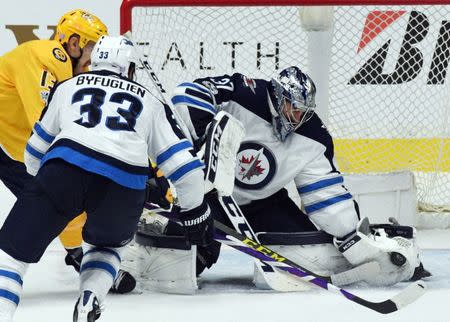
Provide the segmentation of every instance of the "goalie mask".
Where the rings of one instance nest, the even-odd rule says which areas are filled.
[[[278,76],[271,79],[273,89],[274,107],[275,111],[272,111],[273,119],[272,119],[275,135],[283,142],[289,134],[293,132],[312,117],[316,105],[315,100],[316,88],[314,83],[311,78],[297,67],[292,66],[281,71]]]
[[[102,36],[93,49],[91,55],[91,70],[108,70],[129,78],[132,79],[137,61],[137,54],[133,43],[127,38],[123,36],[114,37],[108,36]]]

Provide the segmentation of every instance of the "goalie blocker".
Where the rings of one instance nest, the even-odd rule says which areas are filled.
[[[228,113],[220,110],[215,116],[212,121],[208,126],[204,148],[204,153],[206,193],[214,188],[223,196],[230,196],[234,187],[234,174],[236,163],[236,155],[242,140],[246,134],[242,123]]]

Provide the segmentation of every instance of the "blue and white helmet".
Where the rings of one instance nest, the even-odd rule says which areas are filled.
[[[283,70],[275,77],[271,79],[271,82],[274,90],[275,106],[274,106],[276,113],[273,113],[273,123],[275,134],[281,141],[284,141],[288,135],[294,131],[311,118],[314,112],[316,106],[315,101],[316,88],[314,83],[311,78],[297,67],[292,66]],[[302,118],[298,121],[294,121],[283,112],[286,102],[291,103],[293,111],[298,110],[302,112]]]
[[[122,75],[123,76],[128,77],[128,72],[131,64],[137,64],[138,58],[136,50],[132,41],[123,36],[114,37],[105,35],[100,38],[94,47],[91,54],[91,70],[108,70]]]

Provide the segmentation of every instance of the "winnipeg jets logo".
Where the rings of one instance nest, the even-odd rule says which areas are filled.
[[[256,82],[252,79],[245,76],[243,76],[243,82],[245,87],[249,87],[251,91],[255,94],[256,94],[255,90],[256,86]]]
[[[239,162],[240,170],[239,175],[241,176],[241,180],[247,179],[249,180],[254,176],[258,176],[263,174],[265,169],[260,166],[261,163],[260,156],[264,149],[260,149],[255,157],[253,154],[250,158],[246,158],[243,154]]]
[[[248,141],[241,144],[237,157],[238,162],[235,173],[235,184],[239,187],[245,189],[260,189],[267,185],[274,177],[276,170],[276,162],[273,153],[266,147],[259,143]]]

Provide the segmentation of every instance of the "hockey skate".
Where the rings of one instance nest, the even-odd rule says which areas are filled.
[[[124,294],[133,291],[136,286],[136,279],[128,272],[120,269],[114,282],[110,290],[111,293]],[[83,252],[81,248],[82,247],[78,247],[73,249],[66,249],[67,253],[65,260],[66,265],[73,266],[75,270],[79,273],[80,271],[81,262],[83,257]]]
[[[75,305],[73,316],[73,322],[93,322],[99,318],[101,314],[101,309],[98,301],[94,294],[90,291],[84,291],[80,296]]]
[[[136,279],[128,272],[121,269],[118,272],[117,276],[110,290],[111,293],[115,293],[122,294],[128,293],[134,290],[136,286]]]

